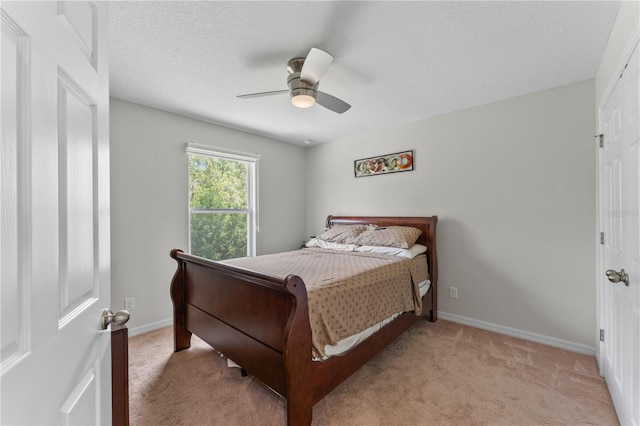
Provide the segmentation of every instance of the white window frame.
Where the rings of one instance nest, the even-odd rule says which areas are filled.
[[[191,141],[186,143],[187,163],[188,161],[188,154],[199,154],[221,159],[240,161],[247,163],[247,180],[247,208],[243,209],[191,209],[187,201],[188,219],[189,247],[191,251],[191,213],[246,213],[248,218],[247,235],[247,255],[252,257],[256,255],[256,238],[259,231],[258,208],[258,162],[260,157],[258,154],[235,151],[223,148],[197,144]]]

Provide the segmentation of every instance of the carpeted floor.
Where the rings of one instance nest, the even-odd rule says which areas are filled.
[[[484,425],[617,425],[618,421],[604,381],[599,375],[595,358],[449,322],[440,320],[435,323],[421,321],[317,404],[313,408],[313,425]],[[130,417],[132,425],[285,425],[284,400],[252,377],[241,377],[239,369],[227,367],[226,361],[205,343],[194,337],[190,349],[174,353],[171,327],[131,338],[129,343],[130,383]]]

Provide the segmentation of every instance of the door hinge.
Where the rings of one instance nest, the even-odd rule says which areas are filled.
[[[603,148],[604,144],[603,139],[604,141],[604,135],[602,134],[598,134],[600,135],[596,135],[596,139],[597,137],[599,141],[599,147],[602,148]]]
[[[605,334],[604,329],[600,329],[600,341],[603,342],[604,342],[605,336],[604,338]]]
[[[604,245],[604,232],[601,232],[600,235],[600,244],[603,245]]]

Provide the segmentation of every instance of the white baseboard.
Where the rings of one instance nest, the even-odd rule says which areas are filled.
[[[526,340],[583,354],[592,356],[596,356],[596,348],[582,344],[552,337],[504,326],[478,320],[454,314],[438,311],[438,317],[449,321],[466,325],[486,330],[519,338]]]
[[[128,329],[128,333],[129,337],[131,337],[142,334],[172,325],[173,323],[173,318],[163,320],[131,328]]]

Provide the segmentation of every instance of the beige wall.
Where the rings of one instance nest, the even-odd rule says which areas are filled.
[[[257,253],[262,254],[297,249],[304,234],[305,211],[304,176],[304,148],[195,120],[112,98],[110,110],[111,153],[112,309],[123,309],[124,298],[135,297],[136,305],[129,323],[130,328],[145,326],[172,318],[172,308],[169,295],[169,285],[175,269],[175,263],[168,255],[173,247],[188,251],[188,181],[185,142],[189,140],[202,144],[259,154],[259,187],[261,228],[257,238]]]
[[[309,148],[307,154],[307,232],[313,234],[321,230],[326,214],[439,215],[438,244],[440,272],[439,309],[447,313],[595,348],[595,198],[595,83],[591,80],[419,121],[384,131],[345,139]],[[353,177],[353,160],[408,149],[415,149],[415,171],[362,178]],[[458,300],[448,298],[448,286],[458,287]]]

